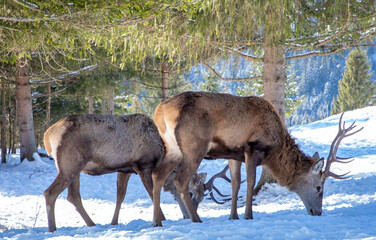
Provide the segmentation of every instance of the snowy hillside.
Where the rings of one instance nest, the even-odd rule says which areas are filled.
[[[376,238],[376,106],[345,113],[344,120],[349,124],[356,119],[358,127],[364,127],[363,131],[342,141],[338,156],[354,156],[356,160],[348,164],[333,164],[333,172],[344,173],[351,170],[352,175],[350,179],[344,180],[328,179],[325,186],[322,216],[309,216],[298,196],[275,184],[269,186],[256,197],[254,209],[254,220],[243,220],[246,189],[245,183],[241,186],[239,211],[241,220],[229,221],[230,203],[219,205],[205,199],[199,208],[199,214],[204,223],[194,223],[183,219],[177,204],[169,193],[162,192],[162,207],[167,219],[161,228],[151,227],[152,215],[152,203],[137,175],[132,176],[128,188],[127,194],[120,213],[119,226],[109,225],[115,207],[116,189],[116,173],[95,177],[81,174],[81,192],[84,206],[97,226],[88,228],[80,216],[66,199],[66,191],[59,196],[56,205],[56,214],[57,232],[47,233],[47,220],[43,192],[53,181],[57,173],[54,162],[47,159],[19,164],[19,155],[12,155],[9,163],[0,166],[0,239],[363,239]],[[305,152],[311,155],[317,151],[326,158],[331,142],[336,135],[339,115],[320,121],[290,128],[291,133]],[[203,161],[199,171],[206,171],[209,177],[223,169],[227,163],[224,159],[215,161]],[[214,183],[225,193],[231,193],[231,185],[219,179]],[[242,174],[245,179],[244,168]]]

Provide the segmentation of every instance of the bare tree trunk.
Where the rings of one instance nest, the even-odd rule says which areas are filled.
[[[168,63],[164,62],[163,64],[162,62],[162,67],[161,71],[162,75],[162,95],[163,101],[166,101],[168,98]]]
[[[11,117],[12,113],[11,108],[11,100],[9,96],[8,114],[8,118],[9,122],[8,131],[9,135],[8,133],[9,138],[7,139],[9,139],[8,144],[8,154],[12,153],[11,152],[11,151],[13,144],[12,139],[13,141],[12,135],[13,137],[12,130],[13,132],[12,127],[13,125]]]
[[[106,94],[107,96],[106,92],[107,93],[106,89],[103,89],[102,102],[102,114],[106,114],[107,97]]]
[[[93,114],[94,112],[94,106],[93,93],[91,90],[89,93],[88,100],[89,110],[89,114]]]
[[[37,152],[34,129],[32,105],[31,88],[29,81],[30,78],[29,73],[28,64],[26,58],[18,60],[17,64],[16,79],[16,95],[18,122],[19,130],[20,144],[21,162],[26,158],[31,161],[33,160],[33,153]]]
[[[6,130],[7,124],[7,120],[6,115],[7,111],[6,104],[6,84],[4,78],[2,81],[2,88],[1,92],[2,96],[2,118],[1,137],[1,161],[2,163],[6,163],[7,147],[6,139],[6,135],[7,129]]]
[[[283,121],[285,117],[285,86],[287,79],[285,64],[285,51],[284,47],[279,46],[273,47],[268,46],[264,46],[264,60],[263,64],[264,68],[263,75],[264,95],[265,99],[271,101],[277,109]]]
[[[11,93],[7,96],[9,96],[8,102],[9,102],[8,108],[9,124],[9,148],[8,153],[16,153],[15,147],[16,137],[16,124],[17,120],[16,115],[16,111],[13,106],[13,103],[11,95],[12,95]],[[13,120],[12,118],[13,115]]]
[[[47,85],[47,98],[46,115],[46,130],[50,127],[51,117],[50,113],[51,111],[51,87],[49,82]]]
[[[18,123],[17,108],[15,111],[13,125],[12,143],[12,148],[10,149],[12,149],[11,153],[14,154],[16,153],[16,145],[17,133],[16,135],[17,131],[17,121]]]
[[[109,94],[108,99],[108,114],[113,115],[114,113],[114,87],[112,86],[109,87],[108,96]]]
[[[285,85],[287,80],[287,76],[285,66],[285,51],[284,47],[279,46],[275,46],[265,45],[264,48],[263,75],[264,98],[272,102],[278,111],[283,121],[285,117]],[[265,183],[275,183],[277,182],[273,177],[269,171],[263,168],[261,177],[256,187],[255,188],[254,193],[257,194]]]

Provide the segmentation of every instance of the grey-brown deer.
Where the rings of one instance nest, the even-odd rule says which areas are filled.
[[[117,172],[117,196],[115,212],[111,224],[117,224],[121,205],[124,199],[130,174],[138,173],[148,193],[152,198],[152,184],[151,173],[156,164],[161,160],[165,153],[164,144],[153,121],[147,116],[140,114],[122,116],[100,115],[73,115],[62,119],[53,125],[44,134],[44,144],[48,154],[52,155],[56,162],[58,174],[55,180],[45,192],[48,221],[48,229],[51,233],[56,230],[55,216],[54,211],[56,199],[61,192],[68,187],[68,200],[73,204],[88,226],[95,225],[83,207],[80,194],[80,172],[95,175]],[[191,179],[189,185],[192,200],[198,204],[204,197],[203,187],[206,175],[195,173]],[[166,182],[167,190],[179,198],[176,190],[170,181]]]
[[[189,180],[198,167],[203,158],[215,159],[220,158],[233,159],[238,161],[245,162],[247,177],[247,190],[246,205],[244,217],[252,220],[252,198],[257,166],[262,165],[271,172],[281,186],[286,186],[289,190],[297,193],[300,197],[310,215],[321,215],[322,211],[323,189],[326,177],[344,178],[344,175],[337,175],[329,171],[332,162],[344,162],[336,157],[336,152],[342,139],[361,130],[349,133],[355,127],[353,123],[348,129],[341,126],[338,135],[333,142],[326,167],[323,172],[324,158],[310,157],[302,152],[288,132],[274,106],[268,101],[259,97],[240,97],[227,94],[199,92],[184,92],[158,105],[154,114],[154,120],[166,147],[166,153],[163,159],[152,174],[153,182],[154,215],[153,226],[162,226],[160,209],[160,190],[165,180],[176,165],[181,164],[181,167],[174,180],[174,184],[179,192],[189,214],[190,219],[194,222],[202,222],[193,206],[187,188]]]

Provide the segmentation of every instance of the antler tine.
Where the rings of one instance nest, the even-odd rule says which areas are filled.
[[[220,204],[224,204],[226,202],[231,200],[233,198],[227,198],[222,200],[224,201],[218,201],[214,196],[213,192],[210,192],[210,199],[214,201],[215,203]]]
[[[353,157],[347,158],[336,157],[336,162],[341,163],[349,163],[355,160],[354,159]]]
[[[227,201],[231,200],[231,198],[227,198],[222,201],[217,200],[214,196],[213,191],[213,190],[217,192],[221,197],[227,197],[231,195],[225,195],[220,192],[214,185],[214,180],[219,177],[222,178],[228,182],[232,183],[231,182],[231,181],[226,175],[227,170],[229,169],[229,165],[225,165],[227,166],[220,172],[216,174],[209,179],[207,183],[204,184],[205,191],[206,190],[208,190],[208,193],[213,201],[218,204],[223,204]],[[205,197],[207,195],[206,193]]]
[[[351,172],[348,172],[344,174],[338,175],[331,172],[329,172],[329,176],[330,176],[337,179],[341,179],[341,180],[350,178],[350,176],[344,177],[350,173]]]
[[[349,163],[353,161],[355,159],[351,158],[341,158],[336,156],[338,148],[342,140],[347,137],[351,136],[357,133],[363,129],[363,127],[353,132],[351,132],[355,127],[356,129],[355,120],[347,129],[345,126],[346,122],[344,121],[342,125],[342,120],[344,113],[345,112],[343,112],[340,117],[340,118],[338,126],[338,132],[331,145],[330,151],[327,159],[327,163],[323,174],[324,178],[330,176],[337,179],[346,179],[350,177],[345,177],[348,173],[342,175],[338,175],[331,172],[330,169],[331,164],[335,162],[342,163]]]
[[[342,118],[344,114],[344,112],[343,112],[340,117],[339,123],[338,126],[339,126],[339,130],[331,145],[329,154],[327,159],[329,160],[332,155],[334,147],[337,141],[340,136],[341,132],[341,128]]]
[[[231,195],[227,195],[223,194],[213,185],[212,189],[216,191],[221,197],[227,197]]]
[[[229,169],[229,165],[225,165],[227,166],[220,172],[216,174],[209,179],[207,183],[204,184],[205,189],[211,191],[212,191],[214,180],[219,177],[220,177],[231,183],[231,181],[226,175],[227,170]]]

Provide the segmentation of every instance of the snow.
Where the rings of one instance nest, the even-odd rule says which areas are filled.
[[[246,184],[242,184],[238,209],[240,220],[228,220],[231,202],[219,205],[206,198],[200,205],[198,212],[203,222],[195,223],[183,219],[178,206],[169,193],[162,192],[162,208],[167,218],[162,227],[156,228],[151,227],[153,205],[138,176],[131,176],[126,197],[120,212],[119,225],[113,226],[109,225],[115,207],[116,193],[116,173],[93,177],[81,173],[81,193],[85,208],[97,226],[87,227],[80,216],[66,199],[67,191],[62,192],[56,203],[56,215],[57,231],[53,233],[47,232],[47,221],[43,191],[52,183],[57,173],[54,162],[46,158],[38,158],[33,162],[25,161],[19,164],[19,154],[10,155],[8,163],[0,166],[0,239],[165,239],[320,239],[376,239],[376,107],[369,107],[345,113],[344,118],[348,127],[354,120],[359,127],[365,127],[361,132],[342,141],[338,155],[345,157],[352,156],[356,159],[348,164],[333,164],[333,171],[337,173],[351,172],[351,178],[344,180],[328,179],[325,186],[322,216],[309,216],[297,195],[276,184],[269,185],[255,198],[253,210],[254,220],[244,220]],[[310,155],[317,151],[326,158],[331,142],[337,133],[339,114],[307,125],[293,126],[289,130],[303,150]],[[226,160],[208,161],[204,160],[198,170],[207,172],[209,177],[223,169],[228,164]],[[231,185],[223,180],[217,179],[215,183],[223,193],[231,193]],[[245,170],[242,166],[242,178],[245,179]],[[261,171],[259,167],[258,177]]]

